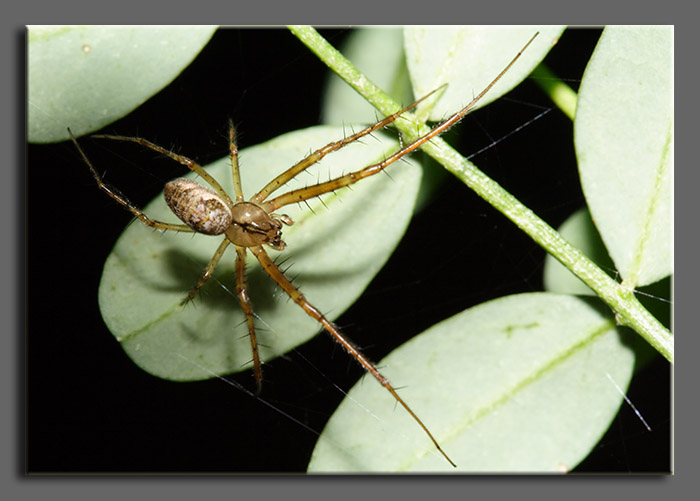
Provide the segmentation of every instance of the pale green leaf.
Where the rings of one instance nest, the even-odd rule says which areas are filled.
[[[592,217],[621,276],[630,288],[652,283],[672,273],[672,215],[671,192],[673,161],[673,29],[669,27],[612,27],[605,30],[588,65],[581,84],[575,123],[575,142],[582,185]]]
[[[440,323],[398,348],[378,364],[386,376],[401,389],[400,394],[433,432],[441,446],[457,465],[457,470],[449,465],[407,413],[399,407],[387,391],[367,376],[351,390],[322,433],[312,457],[309,472],[553,472],[570,470],[586,457],[607,429],[618,410],[623,398],[616,386],[625,390],[631,378],[635,357],[629,343],[631,335],[617,329],[613,319],[587,300],[565,295],[536,293],[504,297],[472,308]]]
[[[193,303],[183,307],[179,303],[198,279],[222,238],[188,233],[156,232],[136,221],[123,233],[106,262],[99,293],[100,307],[106,324],[134,362],[150,373],[166,379],[193,380],[249,369],[252,356],[244,318],[235,293],[235,253],[231,247],[218,266],[214,276]],[[288,214],[296,223],[284,229],[283,237],[289,246],[284,252],[268,251],[274,258],[287,259],[284,266],[309,301],[333,320],[354,302],[388,258],[403,234],[410,218],[420,182],[420,169],[410,161],[397,164],[388,169],[390,176],[379,174],[352,187],[308,201],[313,213],[306,205],[285,207],[277,212]],[[250,254],[247,272],[249,291],[257,315],[262,359],[269,360],[308,340],[320,331],[320,325],[304,313],[260,268]],[[240,151],[240,164],[244,192],[247,199],[275,176],[305,156],[309,151],[344,136],[342,127],[321,126],[286,134],[261,145]],[[318,177],[324,180],[383,159],[397,148],[397,144],[377,134],[377,139],[351,145],[327,157],[308,174],[300,174],[278,193],[314,183]],[[229,158],[223,158],[207,168],[229,193],[233,193]],[[145,208],[151,218],[177,222],[160,197]]]
[[[211,37],[216,27],[207,26],[189,27],[65,26],[29,27],[28,38],[28,138],[30,142],[45,143],[68,139],[67,126],[78,136],[95,131],[129,113],[167,85],[194,59]]]
[[[558,230],[563,237],[594,262],[605,270],[614,271],[614,265],[608,254],[597,230],[587,209],[581,209],[569,217]],[[593,291],[550,254],[545,257],[544,276],[544,288],[551,292],[585,295],[596,295]]]
[[[538,36],[515,64],[479,103],[478,107],[484,106],[500,97],[520,83],[542,60],[561,35],[563,27],[551,26],[547,27],[521,26],[515,27],[466,26],[462,27],[416,27],[406,28],[404,37],[407,63],[416,96],[423,96],[445,84],[449,85],[429,114],[431,120],[438,121],[464,107],[496,77],[534,34],[539,31]]]

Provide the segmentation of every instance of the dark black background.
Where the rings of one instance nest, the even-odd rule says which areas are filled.
[[[37,472],[304,472],[316,439],[312,432],[220,380],[176,384],[152,377],[131,363],[104,325],[97,304],[97,291],[103,262],[131,216],[98,189],[70,143],[27,147],[27,368],[26,470]],[[468,307],[507,294],[542,290],[543,251],[506,219],[458,182],[448,179],[430,204],[414,219],[399,248],[362,297],[336,323],[375,361],[423,329]],[[227,119],[236,122],[241,149],[289,131],[317,124],[326,68],[284,29],[227,29],[218,31],[196,60],[173,83],[127,117],[107,127],[104,132],[143,136],[205,164],[227,155]],[[572,145],[572,122],[556,109],[473,161],[555,228],[583,204]],[[649,433],[625,404],[607,434],[576,471],[629,472],[670,471],[670,367],[658,354],[634,379],[628,394],[654,430]],[[266,367],[263,398],[318,432],[343,397],[325,378],[348,390],[362,373],[324,334]],[[478,149],[503,136],[552,105],[531,80],[466,120],[459,135],[449,139],[465,155]],[[137,167],[154,157],[133,147],[88,143],[91,160],[137,205],[143,205],[161,191],[163,183],[181,172],[178,165]],[[546,60],[549,66],[576,89],[599,34],[599,30],[568,30]],[[457,239],[442,242],[431,233],[436,218],[471,230]],[[348,30],[322,30],[332,44],[340,47]],[[229,378],[253,389],[250,372]],[[125,160],[134,164],[134,171],[112,168]]]

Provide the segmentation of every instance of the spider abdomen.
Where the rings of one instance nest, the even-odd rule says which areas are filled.
[[[178,178],[166,184],[164,191],[164,196],[167,204],[179,219],[197,232],[209,235],[219,235],[224,233],[231,224],[232,220],[231,210],[222,198],[216,192],[188,179]]]

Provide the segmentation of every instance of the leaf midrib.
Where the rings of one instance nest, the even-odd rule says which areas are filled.
[[[510,388],[503,392],[501,396],[491,402],[482,406],[465,421],[451,432],[439,440],[443,445],[460,436],[469,428],[477,422],[508,402],[531,385],[540,380],[547,374],[584,349],[608,332],[615,329],[615,322],[611,319],[606,319],[598,328],[593,330],[586,336],[570,347],[549,358],[547,362],[541,364]],[[431,454],[433,450],[426,450],[423,454],[417,457],[410,465],[406,464],[400,471],[407,471],[411,465],[418,462],[427,454]]]

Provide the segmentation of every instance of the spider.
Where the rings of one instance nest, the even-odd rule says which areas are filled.
[[[285,206],[306,201],[351,185],[378,173],[459,122],[502,77],[520,57],[537,35],[536,33],[510,62],[470,103],[425,134],[381,161],[333,179],[283,193],[272,198],[273,193],[326,156],[390,124],[443,87],[437,89],[401,110],[356,133],[318,149],[270,181],[248,200],[244,198],[238,164],[238,151],[233,123],[229,121],[229,144],[234,192],[233,198],[226,192],[215,178],[194,161],[142,138],[114,135],[93,135],[94,138],[133,142],[171,158],[188,168],[202,178],[210,188],[188,179],[180,178],[168,182],[164,189],[165,202],[182,223],[170,223],[152,219],[103,180],[69,129],[69,135],[100,189],[126,208],[144,224],[157,230],[196,233],[224,237],[198,281],[182,301],[183,305],[191,301],[209,279],[229,246],[233,245],[236,252],[236,294],[246,319],[253,359],[253,370],[257,386],[257,393],[261,391],[262,373],[252,305],[248,292],[245,269],[247,251],[251,252],[265,271],[304,312],[315,320],[370,374],[385,388],[425,432],[436,448],[452,466],[457,467],[443,450],[428,428],[371,361],[319,310],[312,304],[284,273],[266,251],[265,246],[281,252],[287,246],[282,239],[282,227],[292,225],[293,221],[289,216],[276,212]]]

